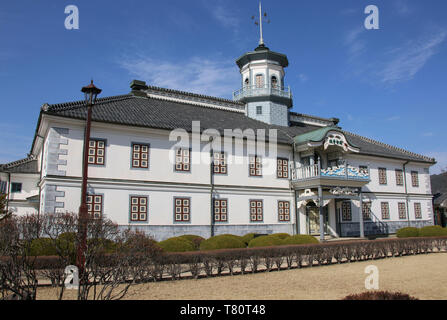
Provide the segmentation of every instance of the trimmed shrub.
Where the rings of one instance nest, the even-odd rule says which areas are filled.
[[[209,250],[223,249],[234,248],[244,248],[246,247],[245,243],[241,240],[241,237],[233,235],[225,234],[221,235],[220,235],[212,237],[203,241],[202,242],[200,246],[200,250],[204,250],[202,251]]]
[[[447,236],[447,228],[443,228],[440,226],[427,226],[419,229],[419,236],[422,237],[445,236]]]
[[[113,253],[116,251],[117,247],[117,246],[114,241],[113,241],[109,239],[104,239],[98,238],[100,239],[88,239],[87,242],[88,246],[93,246],[96,248],[100,249],[105,253]]]
[[[419,235],[419,229],[414,227],[405,227],[398,230],[397,229],[396,236],[399,238],[418,237]]]
[[[255,234],[255,233],[248,233],[241,237],[242,241],[246,244],[247,247],[249,243],[253,238],[254,240]]]
[[[201,242],[205,240],[203,237],[196,235],[183,235],[178,237],[179,238],[185,239],[189,241],[193,244],[195,250],[199,250]]]
[[[282,240],[286,239],[286,238],[290,237],[290,234],[286,233],[275,233],[268,236],[272,236],[273,238],[273,236],[277,237]]]
[[[77,251],[76,245],[77,247],[77,234],[73,232],[67,232],[59,235],[56,241],[57,247],[59,251],[58,254],[69,258],[72,263],[75,263],[76,259]]]
[[[29,255],[32,256],[53,256],[57,254],[56,248],[54,242],[49,238],[38,238],[33,240],[32,240],[30,244],[30,250]]]
[[[167,239],[158,243],[158,244],[164,251],[169,252],[178,252],[195,251],[194,246],[192,242],[186,239],[178,237],[174,237]]]
[[[319,242],[314,236],[308,235],[294,235],[282,240],[282,244],[292,245],[293,244],[304,244],[319,243]]]
[[[406,294],[399,292],[377,291],[368,291],[359,294],[355,294],[349,295],[342,299],[343,300],[418,300],[418,299],[407,294]]]
[[[266,236],[263,236],[257,237],[251,240],[248,245],[249,248],[260,247],[274,246],[281,245],[283,240],[278,236],[274,235],[270,235]]]

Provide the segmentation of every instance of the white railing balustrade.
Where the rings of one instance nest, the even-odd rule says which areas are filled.
[[[292,181],[295,181],[320,177],[325,177],[345,179],[364,180],[369,180],[369,170],[361,169],[357,167],[342,165],[337,166],[329,167],[325,169],[320,169],[318,164],[313,164],[315,165],[304,166],[296,168],[297,169],[292,168],[292,172],[291,177]]]
[[[246,97],[260,96],[269,95],[274,95],[291,99],[292,95],[290,87],[285,88],[275,85],[266,85],[262,86],[252,85],[247,85],[236,91],[233,94],[233,100],[239,100]]]

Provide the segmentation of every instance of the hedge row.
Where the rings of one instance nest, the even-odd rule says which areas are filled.
[[[447,236],[447,228],[443,228],[440,226],[428,226],[420,228],[412,227],[407,227],[399,229],[396,233],[397,238],[419,237],[432,237]]]
[[[185,277],[213,276],[222,274],[247,273],[295,268],[308,267],[367,260],[443,251],[447,250],[447,237],[429,237],[403,238],[356,241],[345,241],[299,245],[285,245],[266,247],[259,247],[173,253],[163,253],[149,257],[144,261],[145,277],[142,281],[155,281],[167,279],[178,279]],[[33,258],[35,269],[57,269],[63,267],[59,258],[54,256]],[[113,255],[104,255],[104,266],[109,261],[113,261]]]
[[[268,246],[273,246],[289,244],[295,244],[318,243],[318,241],[315,237],[307,235],[299,235],[291,236],[286,233],[279,233],[268,235],[259,236],[257,237],[255,233],[250,233],[243,236],[238,236],[230,234],[224,234],[211,237],[207,239],[194,235],[186,235],[178,237],[173,237],[160,242],[157,244],[166,252],[177,252],[198,251],[196,250],[205,251],[223,249],[263,247]]]

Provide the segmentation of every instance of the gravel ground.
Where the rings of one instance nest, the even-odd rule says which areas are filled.
[[[366,266],[371,265],[377,266],[379,271],[379,289],[407,293],[419,299],[447,299],[447,253],[432,254],[400,257],[387,259],[299,269],[276,271],[253,274],[200,279],[194,280],[167,281],[135,285],[129,291],[125,299],[152,300],[176,299],[209,300],[256,300],[261,299],[302,300],[306,299],[317,300],[340,299],[349,294],[365,291],[365,280],[368,275],[364,271]],[[38,288],[37,299],[56,299],[55,290],[51,288]],[[66,299],[75,298],[74,291],[67,291]]]

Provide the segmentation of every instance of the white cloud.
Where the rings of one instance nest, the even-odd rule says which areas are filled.
[[[355,14],[361,12],[357,9],[351,8],[344,8],[346,9],[342,9],[340,12],[341,15],[350,16],[354,15]]]
[[[438,46],[444,42],[447,35],[447,31],[444,30],[429,37],[425,37],[410,41],[404,45],[390,50],[387,55],[390,61],[376,74],[378,74],[382,83],[389,84],[411,80],[424,66],[431,57],[436,53]]]
[[[174,62],[165,60],[148,58],[126,58],[118,63],[133,76],[145,81],[150,85],[208,95],[230,98],[233,91],[238,89],[238,85],[240,82],[240,75],[233,61],[219,60],[211,60],[199,57],[194,57],[184,61],[178,61]]]
[[[432,132],[424,132],[426,133],[422,133],[422,136],[426,137],[430,137],[434,136],[434,133]]]
[[[345,34],[344,43],[348,50],[349,58],[352,59],[363,53],[366,47],[366,42],[360,38],[362,34],[366,29],[362,26],[361,26],[351,30]]]
[[[410,15],[413,11],[413,9],[408,5],[408,1],[404,0],[397,0],[393,1],[394,6],[398,14],[402,16],[406,16]]]
[[[212,11],[213,17],[223,26],[231,29],[235,32],[237,32],[239,28],[240,22],[235,13],[230,10],[222,5],[219,5],[212,9]]]
[[[302,73],[298,74],[298,77],[300,81],[301,82],[303,83],[308,81],[308,76],[306,74]]]
[[[392,116],[387,118],[386,117],[386,121],[396,121],[401,119],[401,117],[399,116]]]

